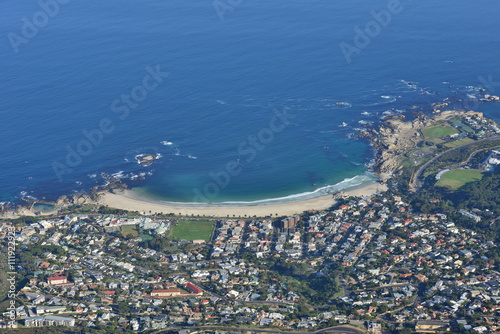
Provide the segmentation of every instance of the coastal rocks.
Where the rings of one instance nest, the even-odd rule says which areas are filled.
[[[3,216],[10,208],[10,202],[0,202],[0,216]]]
[[[158,154],[140,154],[135,157],[138,163],[139,164],[144,167],[150,166],[153,162],[159,158],[160,158],[160,155]]]
[[[91,196],[90,196],[87,194],[76,194],[72,196],[72,200],[73,204],[78,205],[89,204],[93,202]]]
[[[375,129],[362,130],[359,136],[368,138],[378,153],[373,168],[382,183],[386,183],[391,177],[402,172],[402,167],[400,159],[403,154],[415,146],[419,139],[419,130],[429,124],[431,120],[426,116],[419,116],[411,122],[406,121],[406,119],[400,115],[396,115],[387,119]]]
[[[439,112],[444,108],[448,106],[450,104],[446,101],[445,101],[438,103],[434,103],[432,106],[433,110],[435,113]]]
[[[424,139],[422,135],[422,130],[428,127],[433,126],[457,117],[475,117],[481,119],[485,118],[482,113],[473,111],[445,110],[438,113],[434,113],[431,117],[422,114],[410,122],[401,117],[394,116],[384,120],[377,128],[367,129],[360,131],[360,137],[368,138],[378,153],[372,168],[383,184],[396,175],[400,174],[403,170],[403,163],[405,155],[413,149],[421,146]],[[410,158],[406,156],[407,161]]]
[[[69,205],[71,204],[69,198],[67,196],[63,195],[64,196],[59,197],[56,202],[56,206],[60,207],[64,207]]]
[[[483,100],[489,102],[498,102],[500,101],[500,97],[498,96],[486,94],[487,95],[485,95]]]

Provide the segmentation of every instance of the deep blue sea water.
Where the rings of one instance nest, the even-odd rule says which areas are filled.
[[[101,173],[118,174],[151,196],[172,201],[251,201],[338,189],[372,179],[366,169],[374,154],[368,144],[354,135],[364,122],[375,122],[388,113],[409,112],[414,105],[427,112],[433,103],[450,97],[456,107],[473,108],[499,120],[500,104],[477,104],[468,100],[479,95],[477,87],[486,88],[490,94],[500,94],[498,63],[500,52],[500,2],[493,0],[476,1],[456,0],[389,1],[265,0],[218,1],[228,10],[218,13],[212,0],[70,1],[45,18],[39,1],[4,0],[0,3],[1,145],[0,201],[14,201],[24,195],[52,199],[56,196],[85,190],[104,182]],[[370,40],[358,40],[358,48],[347,61],[340,46],[343,42],[355,46],[355,27],[372,29]],[[157,68],[169,75],[146,83],[157,86],[141,97],[144,78]],[[389,24],[374,26],[371,11],[379,11],[394,8]],[[161,158],[148,167],[138,166],[135,156],[142,153],[159,153]],[[89,147],[84,132],[96,130],[102,125],[107,132]],[[128,108],[121,98],[133,92],[140,101]],[[40,26],[35,34],[22,26],[35,19]],[[79,149],[82,154],[67,161],[68,151]],[[284,121],[275,116],[289,114]],[[228,179],[227,169],[235,172]]]

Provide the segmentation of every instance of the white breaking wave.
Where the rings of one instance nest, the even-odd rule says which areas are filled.
[[[336,192],[357,187],[375,182],[376,178],[373,174],[367,172],[364,174],[355,176],[351,178],[347,178],[336,184],[322,187],[310,192],[306,192],[275,198],[251,201],[232,201],[213,203],[200,203],[192,202],[188,203],[184,202],[158,201],[154,201],[156,202],[169,205],[192,206],[248,206],[267,205],[281,203],[292,202],[300,200],[304,200],[332,194]]]
[[[347,178],[340,182],[334,185],[328,185],[317,189],[311,192],[307,192],[285,196],[283,197],[267,199],[252,201],[232,201],[224,202],[221,204],[240,205],[251,205],[272,204],[284,202],[288,202],[319,197],[322,196],[327,195],[343,190],[356,187],[366,183],[374,181],[374,177],[368,173],[362,175],[357,175],[351,178]]]
[[[383,95],[380,97],[386,100],[389,100],[386,102],[390,103],[394,102],[398,99],[394,96]]]
[[[395,114],[393,110],[387,110],[383,112],[383,115],[386,116],[390,116]]]
[[[120,179],[125,178],[124,171],[119,171],[119,172],[112,174],[111,173],[111,177]]]
[[[173,144],[173,142],[167,141],[161,141],[160,143],[163,145],[168,146],[172,146]]]

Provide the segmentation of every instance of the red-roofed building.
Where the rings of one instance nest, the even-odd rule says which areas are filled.
[[[68,277],[62,276],[58,277],[52,277],[48,278],[48,284],[51,285],[57,285],[64,284],[68,283],[67,278]]]
[[[203,293],[203,290],[202,290],[193,284],[194,283],[189,282],[183,285],[188,289],[191,290],[193,294],[200,295],[204,294]]]
[[[45,269],[47,269],[50,265],[50,263],[48,262],[43,262],[40,264],[40,268]]]
[[[151,292],[151,296],[154,297],[169,297],[178,296],[181,294],[181,290],[179,289],[169,289],[165,290],[154,290]]]

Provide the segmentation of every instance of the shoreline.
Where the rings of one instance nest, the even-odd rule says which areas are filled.
[[[287,202],[251,205],[225,205],[221,204],[203,205],[198,205],[191,203],[164,203],[141,197],[137,193],[132,190],[124,190],[119,193],[115,193],[107,192],[102,194],[97,204],[119,209],[131,211],[137,211],[145,214],[150,213],[172,213],[186,216],[195,215],[214,217],[224,217],[231,216],[242,217],[244,216],[251,217],[255,216],[262,217],[273,215],[282,216],[300,214],[309,210],[324,210],[329,208],[335,204],[336,200],[333,194],[324,195],[313,198]],[[388,190],[386,185],[375,182],[369,184],[340,191],[339,194],[346,196],[364,197]]]

